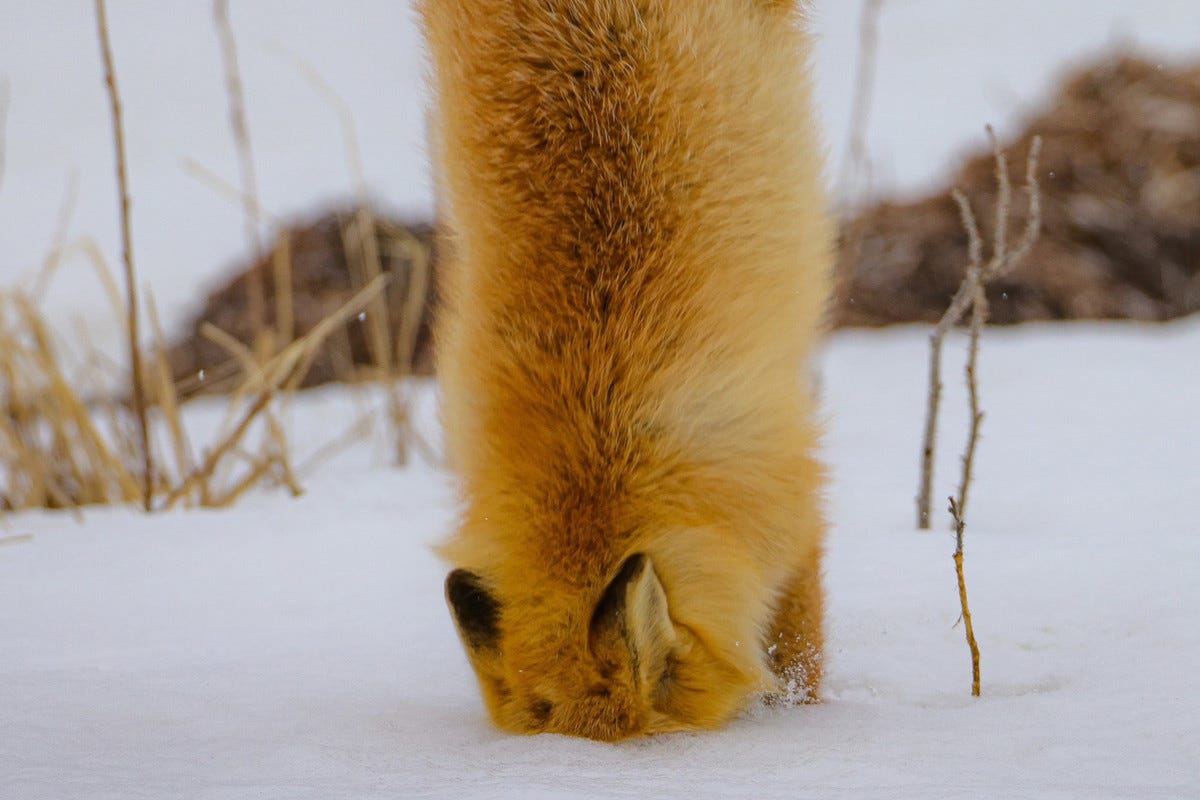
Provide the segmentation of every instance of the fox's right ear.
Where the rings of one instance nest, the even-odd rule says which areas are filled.
[[[462,639],[471,652],[498,650],[500,635],[499,630],[500,604],[487,588],[479,576],[465,569],[455,569],[447,577],[445,584],[446,597]]]

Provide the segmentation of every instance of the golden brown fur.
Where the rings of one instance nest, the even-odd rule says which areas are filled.
[[[792,3],[774,0],[423,0],[421,8],[433,64],[436,158],[449,251],[437,348],[448,450],[461,487],[462,524],[442,552],[457,568],[446,582],[450,603],[489,710],[500,727],[519,732],[551,731],[603,739],[723,724],[756,692],[791,687],[814,695],[821,675],[821,471],[813,456],[818,434],[804,367],[816,339],[827,293],[831,231],[825,214],[805,59],[809,46]]]

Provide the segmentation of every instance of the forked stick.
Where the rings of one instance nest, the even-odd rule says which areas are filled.
[[[917,498],[917,525],[922,529],[930,528],[930,505],[938,416],[941,394],[941,351],[945,336],[971,306],[975,309],[972,316],[970,353],[968,364],[968,387],[971,395],[972,417],[970,436],[964,458],[965,469],[959,497],[960,511],[965,509],[966,488],[969,483],[982,413],[979,409],[976,375],[979,335],[987,317],[986,287],[993,280],[1010,272],[1030,251],[1038,236],[1041,224],[1039,187],[1036,175],[1041,146],[1040,136],[1033,139],[1027,161],[1025,190],[1028,198],[1029,208],[1026,226],[1016,247],[1010,250],[1007,243],[1007,231],[1011,200],[1011,189],[1006,158],[1000,148],[990,125],[987,130],[995,158],[998,193],[995,228],[991,258],[985,263],[982,256],[983,244],[976,220],[966,196],[956,189],[954,195],[968,238],[969,255],[965,278],[930,336],[930,368],[926,418],[921,454],[920,483]]]

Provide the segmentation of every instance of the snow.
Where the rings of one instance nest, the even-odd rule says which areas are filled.
[[[987,331],[980,372],[986,417],[968,518],[965,567],[982,655],[983,697],[972,699],[947,528],[915,532],[913,501],[926,365],[926,329],[838,333],[820,357],[830,467],[829,640],[825,703],[814,707],[752,710],[723,731],[608,745],[557,737],[515,738],[490,728],[440,594],[445,567],[429,551],[453,523],[449,477],[421,460],[403,470],[389,467],[381,431],[304,477],[304,497],[258,491],[227,512],[182,511],[147,517],[130,508],[88,509],[80,523],[67,514],[27,513],[0,518],[0,798],[380,798],[389,797],[1184,798],[1200,794],[1200,538],[1196,534],[1200,320],[1157,326],[1080,324]],[[1113,42],[1135,42],[1171,58],[1194,53],[1200,15],[1193,0],[1014,0],[1000,5],[938,0],[893,0],[884,6],[876,100],[869,135],[879,185],[914,192],[937,180],[988,120],[1009,131],[1045,94],[1051,74]],[[353,109],[370,193],[387,207],[420,214],[432,205],[424,157],[420,50],[407,5],[379,0],[233,3],[263,203],[275,217],[294,218],[354,192],[336,117],[293,64],[305,59]],[[244,252],[239,208],[187,174],[180,163],[190,157],[232,180],[236,174],[209,4],[119,0],[109,10],[128,119],[139,267],[170,325]],[[68,173],[79,177],[71,235],[95,237],[111,263],[118,258],[109,134],[90,4],[6,4],[0,29],[0,70],[11,82],[6,169],[0,189],[0,287],[30,275],[47,253]],[[859,3],[819,3],[818,95],[835,167],[845,139]],[[302,460],[379,396],[335,387],[298,396],[287,417]],[[82,258],[66,259],[44,308],[64,332],[77,316],[111,349],[117,335]],[[947,385],[935,498],[953,491],[967,412],[958,378],[962,342],[954,339],[946,354]],[[436,440],[433,386],[416,384],[422,428]],[[212,430],[223,409],[204,400],[187,411],[194,430]]]
[[[129,509],[88,510],[83,526],[58,513],[23,514],[8,521],[9,544],[0,545],[0,797],[36,798],[691,797],[1188,797],[1200,786],[1200,643],[1200,541],[1195,534],[1200,432],[1194,417],[1200,325],[1196,320],[1155,328],[1090,324],[988,331],[980,370],[987,415],[966,536],[966,573],[982,653],[983,697],[972,699],[947,528],[919,534],[912,524],[927,338],[923,329],[837,334],[822,355],[823,390],[830,423],[826,456],[831,465],[828,678],[822,706],[752,711],[723,731],[611,745],[555,737],[515,738],[490,728],[440,594],[444,570],[428,549],[451,525],[453,503],[447,476],[427,465],[388,469],[378,447],[366,441],[311,477],[300,500],[280,492],[254,494],[230,512],[181,512],[148,517]],[[951,493],[966,415],[957,380],[948,383],[936,494]],[[318,432],[322,421],[357,408],[343,390],[324,390],[295,401],[293,429]],[[956,341],[946,355],[950,375],[962,354]],[[420,387],[427,413],[433,387]]]

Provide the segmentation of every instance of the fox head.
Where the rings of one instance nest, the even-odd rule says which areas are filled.
[[[527,734],[549,732],[612,741],[639,735],[717,726],[738,710],[754,680],[710,657],[693,631],[672,622],[668,597],[648,555],[636,554],[626,557],[599,596],[558,596],[532,586],[501,598],[482,576],[461,568],[451,572],[446,581],[446,596],[462,641],[479,680],[484,701],[495,723],[504,730]]]

